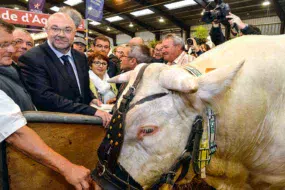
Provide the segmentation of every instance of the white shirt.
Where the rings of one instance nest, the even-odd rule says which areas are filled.
[[[22,115],[21,111],[19,107],[6,93],[1,90],[0,91],[0,143],[16,131],[27,124],[27,122],[23,115]]]
[[[81,95],[81,89],[79,81],[79,79],[77,71],[76,66],[71,53],[71,49],[65,54],[62,53],[57,50],[53,47],[49,41],[48,39],[47,41],[49,46],[59,59],[60,60],[62,64],[64,64],[63,60],[61,58],[63,55],[67,55],[72,67],[76,78],[77,84],[79,88],[80,93]]]
[[[167,65],[175,65],[175,64],[179,65],[183,65],[187,64],[191,62],[195,59],[195,57],[191,55],[188,55],[184,50],[172,63],[170,62],[167,63]]]

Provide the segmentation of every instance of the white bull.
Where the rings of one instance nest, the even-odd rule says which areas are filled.
[[[181,154],[184,148],[194,120],[197,115],[205,115],[203,112],[206,106],[210,106],[217,115],[217,133],[216,142],[218,148],[206,170],[207,176],[205,180],[208,184],[218,189],[285,189],[285,183],[285,53],[285,35],[280,36],[244,36],[221,45],[203,55],[191,64],[204,72],[205,68],[219,68],[197,78],[191,75],[181,67],[169,66],[162,64],[152,64],[147,68],[139,86],[136,90],[136,95],[132,102],[136,102],[145,97],[153,94],[166,92],[168,95],[136,106],[127,113],[125,133],[125,138],[119,161],[124,168],[130,173],[132,177],[144,187],[149,187],[159,178],[161,174],[167,171]],[[140,67],[139,65],[135,70],[111,79],[112,82],[119,82],[130,81],[129,85],[133,83]],[[191,179],[195,173],[191,170],[188,174],[186,179]]]

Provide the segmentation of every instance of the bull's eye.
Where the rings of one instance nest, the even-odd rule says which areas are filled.
[[[146,136],[150,136],[154,134],[158,131],[158,127],[156,126],[148,125],[150,126],[146,126],[140,127],[138,132],[137,137],[139,140],[144,140],[142,139]]]
[[[147,134],[151,133],[155,130],[150,128],[148,129],[143,129],[143,132]]]

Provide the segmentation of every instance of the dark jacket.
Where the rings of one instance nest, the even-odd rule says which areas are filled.
[[[212,27],[210,31],[210,34],[211,40],[215,45],[216,46],[221,44],[225,42],[226,40],[221,28],[221,26],[219,23],[219,27]]]
[[[39,110],[59,112],[74,113],[89,115],[94,115],[97,110],[89,105],[94,96],[93,96],[89,87],[89,79],[87,59],[85,55],[72,49],[71,52],[76,66],[81,90],[81,94],[80,94],[77,86],[68,75],[66,69],[59,59],[49,46],[47,42],[45,43],[34,48],[33,48],[19,58],[19,62],[18,64],[21,70],[21,77],[24,82],[27,89],[31,95],[34,103]]]
[[[0,89],[4,91],[16,104],[20,107],[21,111],[34,111],[35,109],[31,98],[21,81],[18,73],[16,69],[12,66],[0,66]]]
[[[240,31],[245,35],[261,35],[261,30],[257,27],[252,25],[248,25],[243,29]]]
[[[215,45],[216,46],[225,42],[226,40],[224,34],[223,35],[222,31],[220,24],[219,27],[212,27],[210,32],[210,36],[212,41]],[[261,32],[259,28],[252,25],[246,25],[248,26],[241,30],[241,31],[243,35],[261,35]]]
[[[120,61],[115,55],[111,54],[109,57],[108,70],[108,74],[110,78],[111,78],[119,74],[120,72]]]

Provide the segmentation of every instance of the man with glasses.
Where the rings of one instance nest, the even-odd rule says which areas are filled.
[[[113,53],[111,55],[110,53],[109,60],[110,61],[116,64],[117,70],[117,74],[120,73],[120,61],[121,63],[120,59],[123,54],[123,46],[121,45],[119,46],[118,46],[113,49]]]
[[[120,59],[121,61],[121,66],[120,68],[122,72],[126,72],[132,70],[134,70],[137,65],[141,63],[151,63],[152,58],[151,58],[150,54],[150,50],[148,46],[146,45],[125,45],[123,49],[123,57],[122,55]],[[124,90],[127,84],[125,83],[123,83],[119,88],[117,99],[119,99],[119,98],[121,94]]]
[[[34,47],[34,41],[29,32],[23,29],[18,28],[13,31],[13,38],[15,43],[16,43],[14,47],[15,51],[12,57],[14,62],[16,63],[18,62],[18,58],[29,50],[33,47]]]
[[[72,163],[62,156],[57,153],[45,144],[43,141],[33,130],[26,126],[27,122],[20,111],[34,110],[34,107],[30,98],[27,92],[22,84],[18,74],[14,67],[11,66],[12,62],[12,56],[15,51],[14,48],[17,44],[13,39],[12,33],[14,29],[13,25],[6,23],[0,19],[0,101],[0,143],[5,143],[2,141],[5,141],[34,160],[52,169],[64,176],[69,183],[75,186],[75,188],[79,190],[89,188],[88,179],[90,171],[84,167]],[[3,176],[7,175],[3,170],[1,165],[0,167],[0,172]],[[0,181],[1,185],[7,182],[1,178]],[[2,158],[2,150],[0,150],[0,155]]]
[[[107,37],[103,36],[99,36],[94,39],[94,49],[93,47],[94,52],[100,52],[107,57],[110,51],[110,41]],[[117,68],[115,63],[111,61],[109,61],[108,65],[109,67],[107,72],[108,72],[109,77],[111,77],[116,76],[119,72],[119,70]]]
[[[158,41],[156,45],[154,50],[152,62],[155,63],[164,63],[164,61],[162,53],[163,46],[161,41]]]
[[[49,17],[45,29],[47,32],[47,42],[32,49],[19,58],[19,65],[21,69],[21,75],[32,97],[34,103],[39,110],[82,114],[98,116],[102,118],[104,126],[107,126],[111,118],[111,114],[100,110],[98,110],[88,105],[94,101],[94,97],[89,87],[89,78],[88,71],[89,69],[86,56],[71,48],[73,43],[76,31],[75,25],[72,19],[65,13],[55,13]]]
[[[121,61],[121,70],[124,72],[132,70],[139,64],[142,63],[149,63],[151,62],[150,51],[148,46],[146,45],[126,45],[123,49],[123,57],[122,55],[120,59]]]

